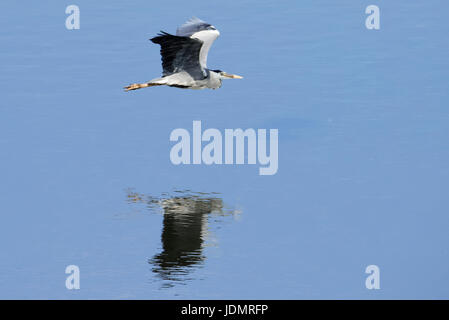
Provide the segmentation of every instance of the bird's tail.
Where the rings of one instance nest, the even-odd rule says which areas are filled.
[[[126,92],[143,88],[154,86],[159,86],[164,84],[158,83],[153,83],[151,80],[150,82],[138,84],[132,84],[125,87],[124,88]]]

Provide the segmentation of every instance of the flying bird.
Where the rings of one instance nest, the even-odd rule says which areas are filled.
[[[220,70],[207,69],[207,55],[212,44],[220,34],[218,30],[212,25],[197,18],[192,18],[177,29],[176,36],[162,31],[155,37],[149,40],[161,46],[160,52],[162,59],[162,77],[154,79],[148,82],[139,84],[132,84],[125,87],[125,91],[129,91],[148,87],[165,85],[178,88],[201,89],[207,88],[214,89],[220,88],[222,84],[222,79],[241,79],[242,77],[237,75],[229,74]]]

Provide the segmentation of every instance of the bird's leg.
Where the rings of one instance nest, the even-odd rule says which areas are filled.
[[[129,85],[125,87],[124,88],[126,92],[143,88],[147,87],[156,86],[162,85],[162,84],[147,82],[149,83],[133,84]]]

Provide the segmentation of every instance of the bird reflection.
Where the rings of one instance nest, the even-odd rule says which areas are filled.
[[[203,251],[209,235],[208,219],[210,215],[223,216],[238,213],[234,210],[229,210],[225,209],[222,199],[218,197],[216,193],[212,194],[202,193],[195,193],[188,191],[175,191],[176,195],[170,195],[166,194],[160,197],[147,196],[133,192],[128,192],[128,201],[135,203],[145,203],[149,209],[159,208],[163,214],[163,223],[161,239],[162,245],[161,252],[153,256],[148,262],[152,265],[152,269],[161,279],[171,281],[180,281],[185,280],[188,274],[196,267],[201,266],[206,258]]]

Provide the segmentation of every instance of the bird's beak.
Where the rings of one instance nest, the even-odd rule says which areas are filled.
[[[224,72],[221,74],[225,77],[235,79],[242,79],[243,77],[238,75],[230,74],[229,74],[225,72]]]

